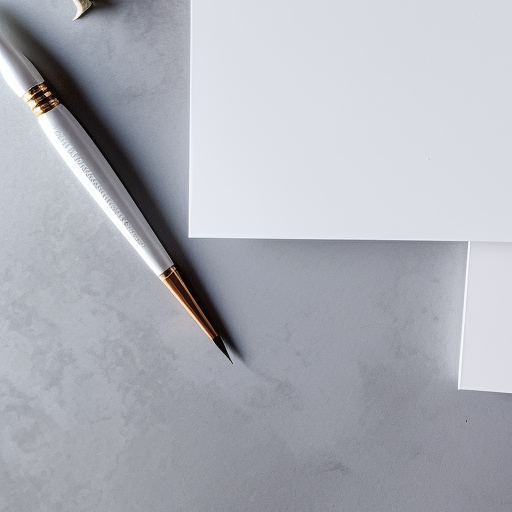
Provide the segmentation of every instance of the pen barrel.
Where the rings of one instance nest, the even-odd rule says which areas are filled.
[[[158,276],[174,264],[139,209],[105,158],[80,124],[63,105],[59,104],[51,110],[38,117],[40,125],[53,145],[78,179],[114,224],[130,243],[153,271]]]

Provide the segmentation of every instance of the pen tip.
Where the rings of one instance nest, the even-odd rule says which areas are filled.
[[[216,336],[213,340],[213,341],[215,344],[223,353],[229,360],[232,364],[234,364],[233,363],[222,340],[220,336]]]

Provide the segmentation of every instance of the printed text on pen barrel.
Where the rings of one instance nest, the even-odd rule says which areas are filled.
[[[87,165],[79,155],[75,148],[68,142],[60,130],[54,130],[54,133],[59,141],[82,171],[91,183],[100,194],[104,200],[122,223],[133,238],[141,247],[145,247],[145,245],[129,222],[115,203],[105,191]]]

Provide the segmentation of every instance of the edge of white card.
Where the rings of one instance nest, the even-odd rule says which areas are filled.
[[[470,259],[471,246],[471,242],[468,242],[466,265],[465,277],[464,288],[463,311],[462,322],[461,337],[460,346],[459,365],[458,378],[458,390],[466,389],[462,387],[462,365],[464,345],[464,339],[466,316],[466,305],[467,299],[468,279]]]
[[[512,372],[510,368],[512,357],[512,243],[480,243],[470,242],[468,249],[462,334],[459,366],[458,389],[506,393],[512,393]]]

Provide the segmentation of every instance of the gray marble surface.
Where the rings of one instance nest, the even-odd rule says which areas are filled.
[[[0,276],[0,511],[236,511],[512,511],[512,399],[508,395],[456,391],[466,251],[465,243],[340,242],[208,240],[187,239],[188,143],[189,1],[96,0],[95,8],[75,23],[73,2],[4,0],[0,6],[0,27],[33,61],[101,147],[230,343],[234,366],[207,339],[94,204],[45,139],[28,108],[0,82]]]

